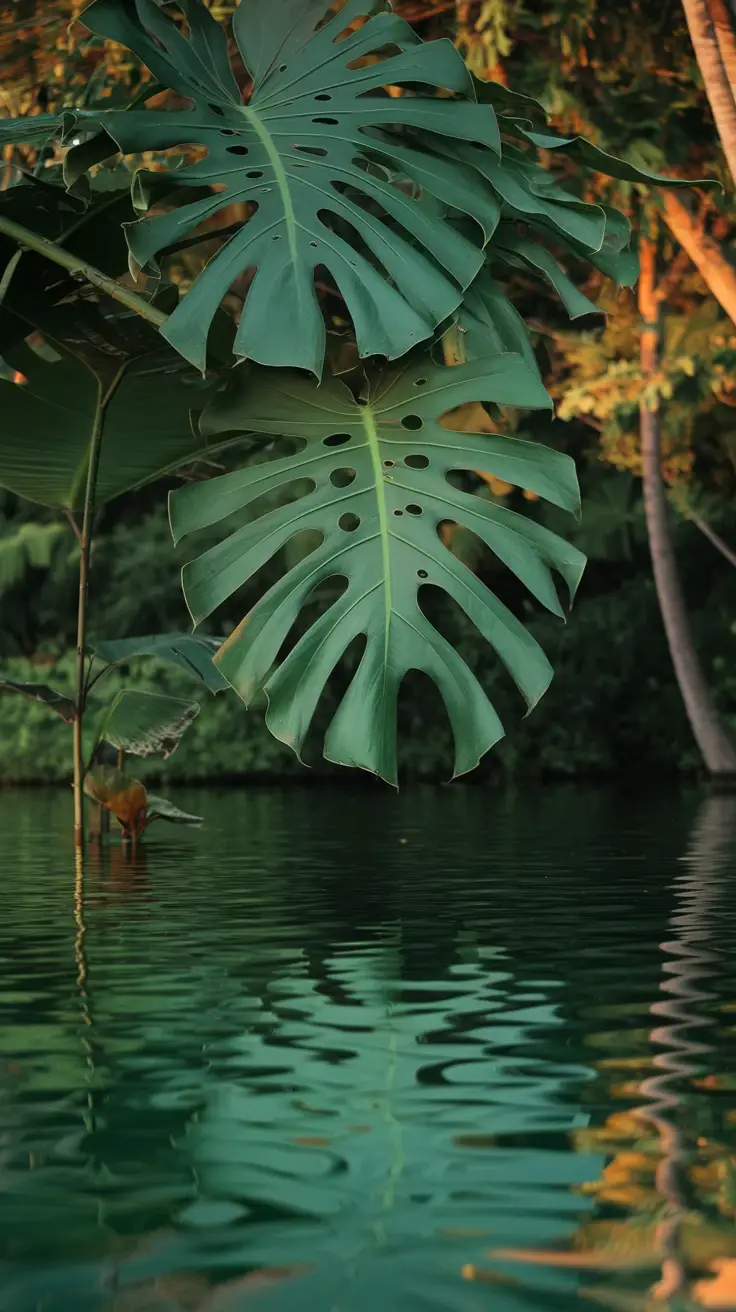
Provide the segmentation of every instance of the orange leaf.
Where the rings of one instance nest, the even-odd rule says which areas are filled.
[[[736,1312],[736,1259],[729,1258],[716,1261],[711,1264],[711,1270],[716,1272],[714,1277],[695,1282],[692,1288],[693,1296],[702,1307],[712,1309],[719,1309],[723,1312]]]

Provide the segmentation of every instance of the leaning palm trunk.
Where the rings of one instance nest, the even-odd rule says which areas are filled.
[[[733,73],[732,49],[728,39],[731,28],[725,29],[725,41],[722,48],[708,0],[682,0],[693,46],[715,122],[732,176],[736,182],[736,92],[729,78],[729,72]],[[720,7],[716,16],[721,19]]]
[[[656,592],[676,678],[693,733],[708,771],[713,775],[736,774],[736,750],[719,720],[694,644],[691,626],[682,591],[675,555],[666,495],[661,472],[659,412],[643,397],[640,406],[640,423],[646,520]],[[656,369],[659,345],[658,304],[655,282],[655,245],[646,238],[640,241],[641,275],[639,286],[639,306],[643,321],[641,340],[641,363],[644,376],[651,376]]]

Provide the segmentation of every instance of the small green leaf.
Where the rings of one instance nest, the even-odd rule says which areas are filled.
[[[185,812],[166,799],[149,793],[148,798],[148,820],[149,824],[156,819],[161,819],[175,824],[197,826],[202,823],[202,817]]]
[[[175,665],[200,681],[211,693],[219,693],[230,686],[212,662],[221,644],[220,640],[210,637],[181,633],[170,633],[98,642],[94,648],[96,656],[109,665],[119,664],[138,657],[150,656]]]
[[[26,683],[0,678],[0,691],[15,693],[44,704],[59,715],[65,722],[69,723],[73,721],[75,714],[75,704],[69,697],[44,684]]]
[[[173,753],[181,738],[200,713],[200,704],[168,696],[126,689],[119,692],[102,718],[98,732],[98,738],[129,754],[144,757],[160,753],[166,759]]]

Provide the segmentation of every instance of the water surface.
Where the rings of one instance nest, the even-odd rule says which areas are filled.
[[[655,798],[574,788],[510,794],[460,787],[390,793],[381,789],[181,793],[175,800],[207,819],[201,832],[152,829],[146,851],[129,860],[116,844],[76,865],[69,837],[69,799],[61,793],[0,794],[0,862],[4,891],[0,941],[0,1297],[1,1312],[195,1312],[540,1312],[602,1306],[623,1312],[736,1306],[736,900],[736,799],[672,793]]]

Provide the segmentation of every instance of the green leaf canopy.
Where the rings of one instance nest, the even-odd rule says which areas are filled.
[[[225,35],[201,0],[182,0],[189,27],[188,39],[153,0],[95,0],[83,17],[91,31],[126,45],[147,64],[158,81],[191,101],[191,109],[110,111],[70,115],[65,138],[94,126],[103,128],[125,154],[193,144],[206,148],[206,158],[165,175],[173,186],[219,185],[217,193],[128,227],[131,255],[140,266],[154,266],[157,254],[235,202],[254,207],[250,218],[212,259],[162,330],[173,346],[196,367],[204,368],[208,329],[221,300],[240,273],[256,268],[235,342],[235,355],[269,365],[302,367],[320,376],[325,352],[325,327],[314,286],[315,270],[325,266],[338,285],[354,322],[360,354],[398,357],[423,340],[454,310],[482,262],[482,246],[498,222],[498,199],[477,173],[424,147],[420,141],[403,145],[395,129],[420,129],[431,145],[436,138],[474,142],[500,154],[500,141],[494,107],[477,104],[464,62],[450,41],[423,42],[384,0],[352,0],[320,27],[330,0],[242,1],[233,18],[234,33],[254,83],[251,100],[244,105],[229,62]],[[480,228],[474,243],[405,186],[396,185],[397,176],[418,185],[423,194],[475,219]],[[133,192],[138,208],[146,210],[148,184],[162,175],[139,173]],[[66,159],[67,180],[72,184],[87,161],[72,148]],[[411,94],[396,98],[384,92],[387,85],[411,86]],[[399,52],[362,64],[390,46]],[[433,96],[432,88],[456,93],[452,99]],[[359,17],[368,19],[356,30],[348,30]]]
[[[299,530],[312,529],[322,534],[322,544],[269,590],[220,649],[216,664],[247,704],[264,685],[270,701],[267,722],[273,734],[299,752],[326,680],[351,642],[361,634],[367,640],[360,665],[328,731],[324,755],[338,763],[361,766],[393,782],[396,778],[396,709],[400,682],[409,669],[422,670],[436,682],[447,707],[456,740],[455,774],[471,770],[504,730],[471,669],[425,616],[418,602],[423,583],[434,584],[457,601],[506,665],[531,708],[545,691],[553,674],[546,657],[524,626],[440,541],[438,526],[454,519],[478,535],[548,610],[563,614],[550,569],[557,569],[573,594],[583,569],[583,556],[534,521],[452,486],[447,477],[452,470],[481,470],[532,491],[568,511],[578,510],[578,490],[573,461],[556,451],[505,436],[449,431],[438,422],[448,410],[471,400],[535,408],[551,404],[537,374],[516,354],[507,354],[449,369],[416,358],[374,379],[362,404],[336,378],[319,386],[302,376],[241,368],[202,415],[202,431],[212,437],[240,428],[299,439],[297,453],[173,492],[170,518],[175,539],[222,520],[268,494],[304,479],[312,488],[297,502],[268,511],[184,568],[184,592],[195,623],[199,623],[237,590]],[[346,580],[345,592],[314,622],[269,677],[293,623],[319,582],[334,577]]]
[[[71,510],[79,509],[83,502],[91,440],[101,385],[89,368],[69,355],[51,364],[27,348],[14,354],[14,362],[27,378],[25,385],[0,378],[0,486],[36,504]],[[202,408],[210,389],[192,372],[152,370],[144,361],[129,365],[106,410],[96,501],[100,504],[205,455],[204,442],[191,431],[190,410]]]

